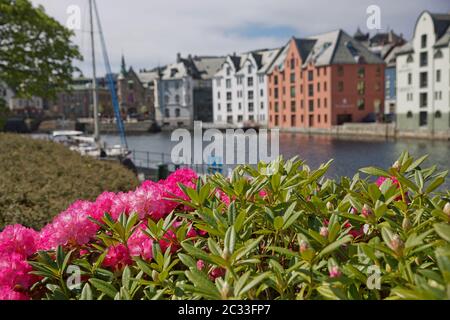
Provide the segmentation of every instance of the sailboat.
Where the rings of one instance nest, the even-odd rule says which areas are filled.
[[[93,117],[94,123],[94,132],[92,136],[85,135],[80,131],[53,131],[53,139],[68,145],[71,150],[76,151],[83,155],[105,158],[106,157],[125,157],[130,154],[127,142],[116,91],[104,37],[97,5],[95,0],[89,0],[90,31],[92,62],[92,72],[93,70],[92,85]],[[95,51],[94,22],[94,11],[100,37],[103,57],[107,74],[106,76],[109,89],[111,93],[112,100],[116,122],[121,141],[122,143],[109,147],[101,140],[100,133],[97,84],[96,62]]]

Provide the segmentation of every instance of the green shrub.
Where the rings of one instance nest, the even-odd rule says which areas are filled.
[[[0,134],[0,229],[6,225],[16,223],[35,228],[40,228],[50,221],[53,216],[66,208],[77,199],[94,199],[105,190],[116,191],[125,191],[134,188],[138,183],[137,179],[134,174],[117,163],[109,163],[84,157],[59,144],[45,141],[40,141],[18,135],[6,134]]]
[[[106,214],[94,241],[81,247],[59,247],[57,251],[41,252],[31,260],[36,273],[45,277],[33,287],[34,297],[48,299],[312,299],[450,299],[450,191],[436,193],[436,189],[443,183],[447,172],[436,173],[436,167],[422,168],[423,158],[415,161],[405,152],[390,169],[368,168],[360,169],[370,177],[362,178],[357,174],[351,178],[344,177],[338,181],[324,179],[329,163],[314,171],[299,160],[276,161],[268,165],[261,163],[257,169],[247,166],[241,166],[235,169],[230,180],[218,174],[199,180],[195,188],[181,187],[190,200],[180,199],[180,203],[193,209],[187,211],[180,207],[164,219],[158,221],[148,220],[144,231],[146,239],[152,239],[152,259],[136,257],[131,260],[125,257],[127,250],[131,250],[130,237],[142,229],[137,214],[121,215],[117,221]],[[72,288],[67,285],[68,265],[74,265],[82,270],[81,286]],[[191,224],[198,230],[206,231],[206,235],[189,238],[185,235]],[[167,243],[169,229],[171,246],[162,251],[161,246]],[[124,264],[111,264],[111,257]],[[110,251],[113,245],[122,251]],[[371,176],[378,178],[376,184]],[[105,264],[107,254],[110,260]]]

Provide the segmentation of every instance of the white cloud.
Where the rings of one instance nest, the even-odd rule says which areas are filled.
[[[417,17],[422,10],[427,9],[437,12],[448,12],[450,8],[446,1],[436,0],[431,1],[409,0],[390,1],[386,0],[347,0],[339,1],[309,0],[229,0],[225,1],[209,0],[166,0],[162,1],[148,0],[97,0],[110,56],[114,71],[118,70],[121,53],[125,53],[128,64],[133,65],[136,69],[153,67],[173,61],[177,52],[197,54],[226,54],[260,48],[282,46],[289,37],[261,36],[246,37],[238,32],[228,32],[249,25],[284,26],[296,30],[296,36],[309,35],[340,28],[353,33],[358,25],[364,30],[366,23],[366,8],[372,4],[380,5],[382,27],[385,29],[389,27],[409,37]],[[42,4],[48,13],[65,24],[68,18],[66,11],[70,5],[79,5],[81,9],[83,31],[78,31],[75,40],[87,60],[81,65],[86,71],[89,62],[88,0],[31,0],[36,4]]]

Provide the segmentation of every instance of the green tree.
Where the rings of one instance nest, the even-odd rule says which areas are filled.
[[[4,83],[19,96],[24,97],[37,96],[45,98],[54,96],[57,91],[66,88],[77,68],[71,63],[76,59],[82,59],[77,46],[71,43],[73,32],[62,25],[53,18],[48,16],[42,6],[35,7],[27,0],[0,0],[0,82]]]

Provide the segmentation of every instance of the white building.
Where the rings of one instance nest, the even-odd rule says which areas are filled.
[[[449,115],[450,107],[450,14],[432,14],[426,11],[419,16],[416,24],[413,39],[399,50],[396,61],[397,83],[397,121],[399,130],[406,131],[420,129],[431,133],[450,130],[450,119]]]
[[[224,57],[189,57],[183,60],[179,54],[176,63],[170,64],[161,69],[159,75],[155,81],[155,98],[156,120],[163,128],[188,127],[192,127],[194,121],[212,122],[212,78],[219,68],[225,59]]]
[[[0,97],[6,104],[9,109],[14,112],[21,112],[25,110],[34,110],[38,111],[43,109],[43,99],[38,97],[24,98],[17,97],[11,89],[4,84],[0,84]]]
[[[215,76],[213,83],[213,111],[214,123],[218,126],[224,126],[229,125],[238,126],[252,125],[267,126],[268,116],[267,72],[268,69],[279,53],[281,49],[275,49],[269,50],[264,50],[254,51],[238,55],[229,55]]]

